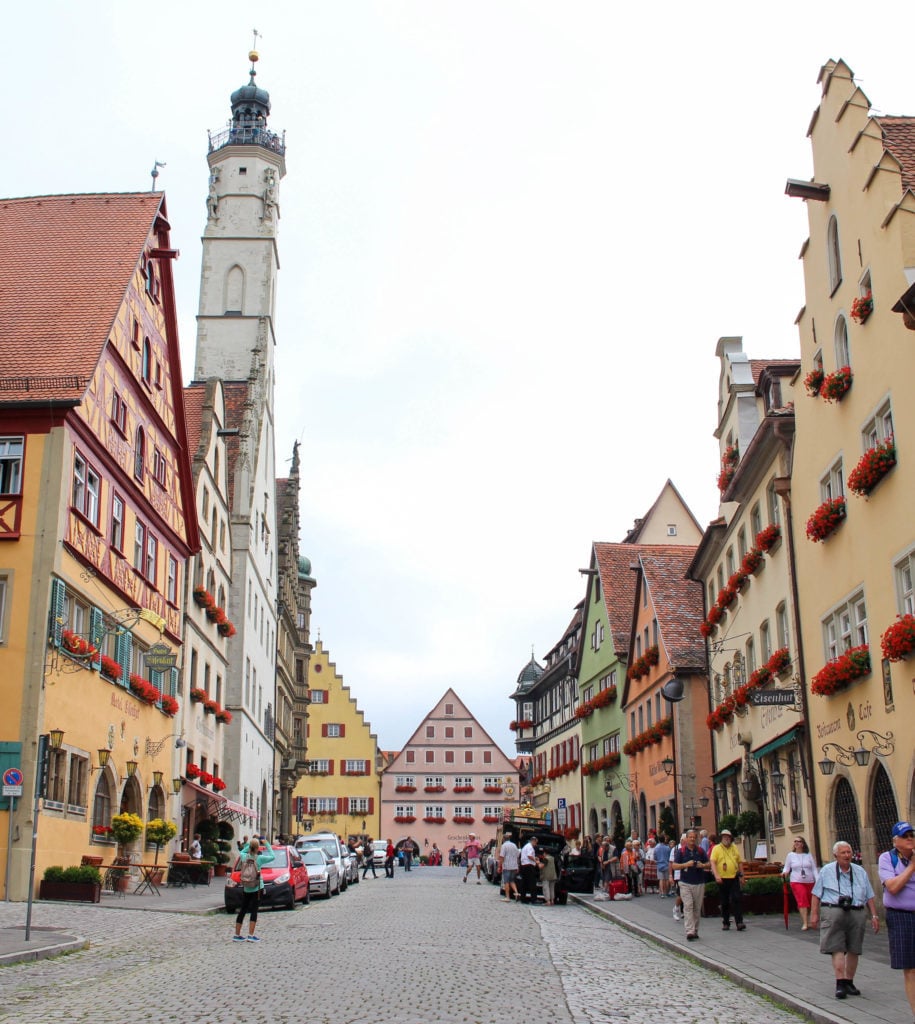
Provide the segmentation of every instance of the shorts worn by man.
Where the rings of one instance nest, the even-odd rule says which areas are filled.
[[[915,1015],[915,830],[908,821],[895,823],[892,832],[893,849],[880,855],[878,863],[878,871],[883,890],[883,898],[889,942],[891,968],[903,971],[905,991],[913,1015]]]
[[[879,919],[876,913],[874,894],[868,875],[863,868],[852,862],[852,847],[846,842],[840,841],[833,845],[834,861],[821,869],[811,894],[810,927],[816,929],[820,922],[822,907],[822,926],[820,930],[820,952],[831,956],[836,985],[835,996],[839,999],[861,994],[853,982],[863,944],[864,933],[869,915],[874,933],[879,932]]]
[[[481,856],[482,844],[476,837],[474,833],[470,832],[464,851],[466,858],[467,868],[462,882],[466,883],[467,877],[475,866],[477,875],[477,885],[481,884],[481,864],[480,860]]]
[[[727,829],[723,829],[720,834],[721,842],[715,845],[710,856],[710,862],[715,880],[719,887],[721,913],[723,930],[730,930],[730,918],[732,914],[738,931],[744,931],[746,926],[743,921],[741,899],[741,888],[743,876],[741,868],[741,858],[738,849],[734,846],[732,833]]]
[[[506,838],[499,851],[498,858],[498,863],[501,876],[504,902],[510,902],[514,893],[515,900],[520,898],[516,881],[520,865],[520,850],[511,838]]]

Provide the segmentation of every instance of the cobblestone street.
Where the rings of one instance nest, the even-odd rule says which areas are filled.
[[[289,1024],[372,1024],[391,1019],[403,1024],[489,1024],[549,1019],[557,1024],[649,1020],[659,1012],[683,1022],[769,1024],[799,1020],[797,1016],[743,990],[731,982],[628,933],[576,906],[531,908],[502,903],[492,885],[461,884],[458,870],[423,869],[388,880],[371,878],[329,901],[314,900],[307,909],[262,912],[258,928],[262,943],[232,943],[232,920],[228,916],[154,912],[155,897],[148,898],[149,911],[107,905],[35,904],[33,926],[61,926],[91,939],[90,949],[53,959],[0,968],[0,1020],[28,1024],[54,1022],[119,1022],[138,1019],[215,1024],[243,1019]],[[24,923],[25,907],[18,904],[0,904],[0,926]]]

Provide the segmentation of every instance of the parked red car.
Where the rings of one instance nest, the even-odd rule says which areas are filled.
[[[297,902],[309,903],[309,881],[308,872],[300,854],[291,846],[273,846],[275,860],[261,868],[261,875],[264,886],[260,901],[260,907],[283,907],[292,910]],[[243,889],[240,883],[240,858],[238,858],[230,875],[226,881],[224,899],[226,912],[237,912],[242,905]]]

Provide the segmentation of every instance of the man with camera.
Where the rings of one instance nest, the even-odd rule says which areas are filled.
[[[876,913],[874,894],[869,878],[863,868],[852,862],[852,848],[847,842],[839,841],[833,847],[834,861],[821,869],[811,895],[810,927],[818,928],[822,910],[822,925],[820,933],[820,952],[831,955],[836,985],[835,997],[843,1000],[849,995],[862,995],[854,981],[868,916],[875,934],[879,931],[879,919]]]

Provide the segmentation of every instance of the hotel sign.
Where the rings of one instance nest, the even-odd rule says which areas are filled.
[[[144,655],[144,662],[148,670],[159,672],[163,672],[175,668],[177,660],[177,652],[172,650],[169,646],[164,643],[157,643],[150,648]]]
[[[789,690],[751,691],[748,695],[748,700],[751,705],[756,706],[793,706],[796,702],[796,694],[794,689]]]

